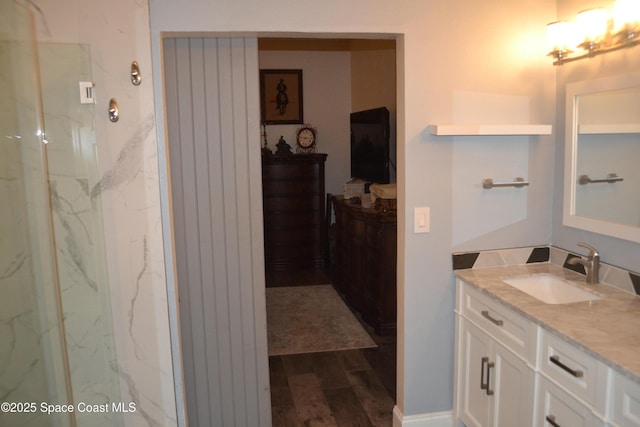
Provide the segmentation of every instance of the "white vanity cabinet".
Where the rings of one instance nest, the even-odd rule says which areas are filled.
[[[532,426],[533,411],[535,375],[533,367],[529,365],[528,359],[535,357],[535,340],[531,339],[531,329],[534,325],[471,288],[459,282],[457,311],[459,315],[457,319],[456,384],[455,408],[457,417],[468,427],[493,426]]]
[[[636,427],[640,426],[640,384],[631,380],[625,376],[617,372],[613,372],[612,377],[612,384],[610,396],[610,420],[612,426],[629,427]]]
[[[527,363],[467,319],[460,319],[461,348],[462,356],[460,362],[461,371],[458,408],[458,417],[468,426],[520,426],[531,425],[533,409],[533,397],[534,371],[528,367]]]
[[[640,384],[609,366],[586,350],[576,346],[547,329],[546,323],[539,325],[462,280],[457,280],[456,311],[456,335],[454,409],[454,417],[468,427],[492,426],[589,427],[640,427]]]
[[[562,427],[591,427],[602,426],[605,424],[593,414],[590,408],[565,391],[557,385],[543,376],[540,376],[537,391],[537,401],[535,417],[537,426]]]

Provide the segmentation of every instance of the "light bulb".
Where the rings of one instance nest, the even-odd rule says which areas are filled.
[[[617,0],[615,4],[613,13],[614,31],[617,32],[624,30],[628,27],[632,29],[640,25],[640,0]]]
[[[607,11],[603,8],[595,8],[580,12],[576,18],[576,22],[577,30],[582,42],[594,43],[600,41],[606,33],[607,29]]]
[[[575,38],[574,26],[571,22],[563,21],[556,21],[547,25],[547,43],[549,51],[561,51],[559,52],[567,51],[574,47],[577,44]]]

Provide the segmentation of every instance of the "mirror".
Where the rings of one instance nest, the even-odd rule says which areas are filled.
[[[563,215],[563,224],[569,226],[640,243],[640,73],[567,84],[566,103],[565,191]]]

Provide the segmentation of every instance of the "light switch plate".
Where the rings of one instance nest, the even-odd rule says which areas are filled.
[[[430,207],[414,207],[414,233],[426,233],[430,231]]]
[[[95,84],[92,82],[79,82],[80,102],[82,104],[95,104],[96,100],[95,99],[94,90]]]

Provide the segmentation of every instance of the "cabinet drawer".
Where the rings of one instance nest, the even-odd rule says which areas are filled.
[[[584,427],[601,426],[605,424],[591,413],[591,409],[580,402],[550,381],[541,376],[539,379],[538,394],[538,403],[536,413],[537,421],[535,425],[549,427]]]
[[[298,213],[305,214],[312,211],[315,212],[322,212],[323,199],[316,197],[300,196],[302,197],[263,197],[263,210],[268,213]]]
[[[627,427],[635,427],[640,426],[640,385],[619,373],[615,372],[613,375],[613,390],[610,404],[611,406],[611,420],[616,426]]]
[[[262,172],[263,180],[267,181],[274,180],[308,179],[314,179],[322,174],[323,166],[301,163],[303,164],[297,164],[293,163],[291,164],[263,165]]]
[[[311,211],[302,213],[298,212],[277,212],[272,211],[263,213],[265,230],[272,229],[289,229],[293,230],[302,229],[312,229],[318,231],[322,231],[322,227],[324,223],[324,219],[321,215],[319,211]]]
[[[479,292],[470,286],[460,282],[461,290],[460,310],[461,314],[474,322],[515,353],[535,365],[536,350],[536,339],[537,327],[526,319],[513,311]]]
[[[318,178],[304,180],[298,179],[291,179],[266,182],[263,186],[263,195],[265,198],[272,197],[324,197],[324,194],[320,194],[322,190],[322,186]]]
[[[559,385],[585,402],[594,407],[597,412],[603,414],[605,406],[605,399],[602,393],[598,393],[599,388],[604,391],[606,388],[608,368],[586,353],[545,330],[542,334],[539,362],[541,371]]]

